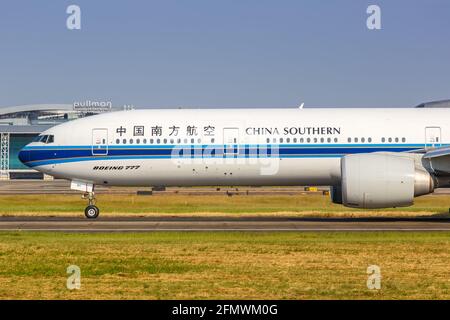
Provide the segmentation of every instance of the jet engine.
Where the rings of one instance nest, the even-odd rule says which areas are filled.
[[[332,187],[331,194],[333,202],[342,204],[348,207],[363,208],[369,209],[410,206],[414,201],[414,197],[431,193],[434,191],[435,184],[432,176],[421,166],[417,164],[413,155],[403,154],[373,153],[371,154],[357,154],[344,156],[341,161],[341,185]]]

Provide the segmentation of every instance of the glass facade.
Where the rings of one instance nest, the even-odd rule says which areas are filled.
[[[9,149],[10,157],[9,155],[10,161],[9,159],[10,170],[25,169],[29,169],[28,167],[21,163],[19,159],[18,158],[18,154],[21,149],[26,145],[32,141],[38,134],[10,134],[10,144]]]

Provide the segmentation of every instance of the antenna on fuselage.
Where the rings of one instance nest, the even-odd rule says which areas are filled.
[[[305,108],[304,107],[305,102],[304,104],[304,102],[297,108],[301,109]]]

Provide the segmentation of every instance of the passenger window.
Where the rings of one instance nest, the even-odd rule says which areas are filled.
[[[283,138],[281,138],[279,139],[280,143],[283,143]]]
[[[296,143],[297,143],[297,138],[293,138],[293,142]]]
[[[357,143],[358,143],[358,138],[354,138],[354,142]]]
[[[309,138],[307,138],[307,143],[310,143],[311,141],[311,139]]]
[[[392,138],[390,138],[389,137],[388,142],[392,142]]]
[[[316,138],[314,138],[314,143],[317,143],[318,141],[318,139]]]
[[[215,139],[214,138],[211,138],[211,143],[214,143],[215,142]],[[268,139],[269,140],[269,139]],[[269,142],[269,141],[268,141]]]
[[[322,144],[324,142],[324,138],[321,138],[320,141]]]
[[[334,142],[337,143],[338,142],[338,138],[334,138]]]
[[[286,143],[290,143],[290,138],[287,138],[286,141]]]
[[[406,142],[406,138],[403,137],[402,140],[402,142]]]
[[[395,142],[399,142],[399,138],[395,138]]]
[[[143,144],[147,144],[147,139],[143,139]]]
[[[130,139],[129,142],[131,144],[133,144],[133,139]]]
[[[370,143],[372,142],[372,138],[370,136],[368,139],[369,144]]]
[[[383,137],[382,140],[383,143],[387,140]]]
[[[116,139],[116,144],[120,144],[120,139]]]
[[[300,138],[300,143],[304,143],[304,138]]]
[[[365,138],[361,138],[361,142],[364,143],[365,142]]]
[[[136,139],[136,144],[140,144],[140,139]]]
[[[328,138],[327,141],[329,143],[331,143],[331,138]]]
[[[126,144],[127,142],[127,140],[125,139],[123,139],[123,144]]]
[[[352,140],[349,136],[348,141],[350,144],[352,141]]]

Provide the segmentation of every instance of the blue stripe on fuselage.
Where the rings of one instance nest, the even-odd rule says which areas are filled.
[[[173,154],[182,158],[209,158],[213,157],[220,158],[231,155],[224,155],[224,145],[183,145],[179,146],[171,145],[154,145],[150,146],[146,145],[116,145],[108,147],[108,155],[92,155],[92,146],[27,146],[22,149],[20,158],[28,166],[33,167],[42,165],[83,161],[104,160],[143,159],[169,159],[173,157]],[[421,148],[424,144],[388,144],[384,145],[380,144],[366,144],[350,145],[338,144],[334,145],[330,144],[314,145],[280,144],[282,145],[240,145],[238,154],[233,156],[241,158],[260,157],[301,158],[338,157],[346,154],[380,152],[380,151],[403,152],[416,150]],[[99,153],[107,150],[103,149],[98,149]]]

